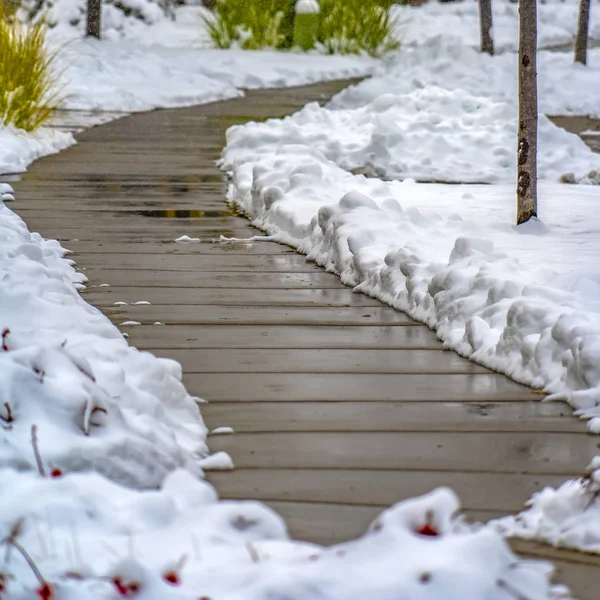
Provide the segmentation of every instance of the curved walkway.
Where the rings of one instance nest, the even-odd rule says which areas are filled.
[[[245,98],[192,108],[139,114],[81,133],[78,145],[38,162],[14,185],[18,199],[15,208],[32,229],[63,242],[90,280],[84,298],[102,309],[116,324],[135,320],[142,325],[126,327],[132,344],[182,362],[188,391],[210,401],[202,410],[209,427],[233,426],[237,434],[210,438],[211,449],[229,451],[237,467],[234,471],[208,474],[224,498],[255,498],[268,503],[287,519],[292,536],[325,544],[359,535],[382,507],[441,485],[450,485],[460,494],[467,514],[480,520],[518,511],[534,491],[579,475],[597,450],[599,438],[588,435],[564,404],[542,404],[532,391],[443,349],[430,330],[375,300],[358,294],[284,246],[263,242],[246,245],[218,245],[211,241],[220,235],[246,237],[256,234],[245,219],[230,213],[223,201],[226,187],[214,163],[223,148],[225,129],[235,123],[290,113],[313,99],[327,98],[345,84],[331,83],[283,91],[252,92]],[[600,581],[597,559],[551,550],[564,561],[562,575],[583,600],[591,600]],[[178,244],[173,241],[183,234],[202,239],[198,244]],[[541,554],[550,550],[530,544],[521,546],[525,554]]]

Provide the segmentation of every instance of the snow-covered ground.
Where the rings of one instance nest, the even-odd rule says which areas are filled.
[[[528,509],[516,516],[510,516],[490,523],[491,527],[505,535],[543,541],[554,546],[578,549],[586,552],[600,554],[600,457],[595,457],[588,469],[587,474],[580,479],[568,481],[557,489],[547,488],[535,494],[528,504]]]
[[[443,488],[385,511],[362,538],[329,549],[290,540],[280,517],[257,502],[219,502],[213,488],[201,479],[206,433],[196,401],[184,391],[179,364],[128,347],[120,332],[99,311],[86,304],[76,291],[84,277],[75,272],[59,244],[29,232],[25,224],[2,203],[0,209],[1,400],[0,413],[0,587],[3,599],[107,600],[120,597],[156,600],[167,598],[242,600],[344,600],[352,596],[462,600],[511,600],[517,595],[537,600],[568,597],[561,588],[549,585],[550,565],[522,561],[511,553],[498,532],[465,526],[456,516],[459,502],[451,491]],[[12,188],[0,183],[0,200],[12,200]]]
[[[562,176],[584,184],[600,184],[600,156],[541,115],[539,138],[539,220],[515,227],[515,177],[517,57],[510,51],[491,58],[476,51],[478,31],[476,2],[433,4],[420,8],[398,7],[405,26],[407,47],[377,69],[374,77],[342,92],[325,108],[312,104],[289,118],[231,128],[221,167],[232,176],[228,197],[275,239],[290,244],[338,275],[346,283],[403,311],[434,328],[447,346],[476,361],[550,393],[548,400],[568,400],[592,432],[600,432],[600,273],[597,258],[600,254],[599,188],[595,185],[569,185],[558,183]],[[526,513],[501,522],[502,532],[599,551],[597,482],[583,480],[537,494]],[[600,116],[599,51],[590,50],[588,67],[574,65],[571,52],[540,52],[539,57],[540,110],[547,114]],[[541,45],[551,45],[570,40],[576,28],[576,2],[540,4]],[[496,1],[495,30],[501,49],[513,50],[516,31],[516,5]],[[594,19],[590,32],[597,36],[600,21]],[[457,184],[418,183],[414,180]]]
[[[431,0],[422,7],[396,6],[395,11],[398,21],[398,30],[404,45],[423,44],[433,38],[451,32],[462,40],[465,45],[475,48],[479,48],[479,19],[478,0],[464,0],[460,2],[441,3],[436,0]],[[576,35],[578,0],[545,0],[538,3],[538,47],[544,48],[570,44]],[[493,34],[496,52],[516,51],[518,40],[518,3],[507,0],[493,0]],[[589,34],[592,39],[600,39],[600,1],[591,0],[590,23]]]
[[[81,110],[135,112],[162,108],[194,105],[243,95],[243,89],[297,86],[321,81],[365,76],[374,70],[377,61],[364,57],[325,56],[266,51],[248,52],[210,49],[201,23],[202,7],[179,7],[175,22],[165,16],[155,3],[140,0],[139,4],[149,16],[147,22],[131,17],[125,18],[121,10],[105,4],[105,40],[80,39],[84,21],[80,20],[77,25],[70,25],[86,3],[61,0],[50,7],[50,20],[58,25],[49,33],[49,46],[58,51],[57,71],[60,75],[59,87],[64,98],[63,109]],[[58,151],[75,141],[69,134],[43,129],[33,134],[6,128],[0,124],[0,173],[22,172],[33,159]]]

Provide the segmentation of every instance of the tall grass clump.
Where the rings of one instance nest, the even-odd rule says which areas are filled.
[[[319,40],[328,54],[358,54],[365,52],[372,56],[378,57],[388,52],[398,49],[400,43],[395,33],[397,23],[391,12],[391,3],[365,0],[319,0],[320,8],[320,27]]]
[[[373,56],[379,56],[399,47],[399,41],[395,34],[396,23],[391,11],[393,0],[318,0],[320,7],[320,28],[317,46],[329,54],[354,54],[367,53]],[[293,46],[293,28],[295,12],[295,0],[215,0],[214,14],[205,19],[205,26],[215,46],[221,48],[239,47],[253,50],[263,48],[288,49]]]
[[[11,125],[31,132],[46,123],[60,103],[60,98],[57,89],[57,74],[54,66],[56,54],[47,49],[45,42],[47,28],[43,20],[27,26],[18,23],[10,17],[4,7],[4,2],[0,0],[0,124]]]

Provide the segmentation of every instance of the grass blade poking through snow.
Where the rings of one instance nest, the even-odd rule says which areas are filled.
[[[9,18],[0,0],[0,125],[11,125],[27,131],[33,131],[48,121],[62,100],[57,90],[57,75],[54,65],[57,53],[49,51],[45,42],[47,28],[43,20],[28,26],[15,22]]]

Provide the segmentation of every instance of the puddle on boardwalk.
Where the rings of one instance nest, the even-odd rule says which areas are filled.
[[[169,218],[192,219],[228,218],[235,215],[229,210],[191,210],[169,209],[166,210],[147,210],[131,211],[131,214],[155,218]]]

